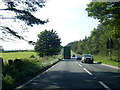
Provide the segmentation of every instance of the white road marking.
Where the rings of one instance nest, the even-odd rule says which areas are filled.
[[[102,85],[102,86],[108,90],[113,90],[111,89],[101,81],[98,82]]]
[[[79,63],[78,65],[82,67],[81,63],[80,65]]]
[[[85,68],[82,68],[90,75],[92,75],[92,73]],[[83,66],[77,62],[76,63],[81,67]]]
[[[50,68],[43,72],[39,75],[33,78],[27,82],[22,85],[21,85],[18,87],[16,87],[16,90],[22,88],[23,87],[37,78],[41,76],[41,74],[44,74],[53,68],[57,65],[58,65],[58,63],[54,65]]]
[[[83,66],[77,62],[76,63],[81,67]]]
[[[90,73],[86,68],[83,68],[88,74],[92,75],[91,71]]]
[[[101,63],[101,65],[107,66],[112,68],[120,70],[120,68],[116,66],[109,65]],[[93,63],[99,63],[97,62],[93,61],[95,62]]]
[[[82,64],[81,61],[80,64]]]
[[[76,62],[77,64],[79,63],[77,62]]]

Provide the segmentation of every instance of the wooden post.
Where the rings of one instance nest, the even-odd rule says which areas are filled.
[[[4,67],[3,59],[4,58],[0,57],[0,66],[1,64],[0,68],[3,67]]]

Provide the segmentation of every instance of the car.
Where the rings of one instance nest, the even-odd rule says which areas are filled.
[[[76,56],[77,61],[78,60],[81,60],[83,58],[80,56]]]
[[[90,54],[84,54],[83,53],[81,62],[84,63],[93,63],[93,56]]]
[[[75,54],[72,54],[72,57],[75,57]]]

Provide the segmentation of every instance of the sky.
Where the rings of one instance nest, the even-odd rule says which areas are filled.
[[[64,46],[71,42],[81,40],[85,38],[85,36],[90,36],[91,31],[95,28],[96,28],[99,23],[98,20],[96,20],[90,17],[88,17],[87,11],[84,9],[88,7],[87,6],[86,4],[90,3],[90,0],[86,0],[83,2],[80,1],[82,0],[47,0],[45,7],[39,9],[34,15],[38,18],[39,18],[43,20],[47,20],[45,19],[49,18],[49,22],[44,25],[34,25],[34,27],[29,27],[28,30],[30,32],[25,32],[24,34],[26,39],[29,40],[35,41],[36,42],[38,38],[37,37],[38,33],[39,33],[45,29],[50,30],[52,29],[56,31],[61,39],[61,45]],[[0,45],[2,45],[5,50],[9,50],[30,49],[34,49],[34,46],[30,45],[26,42],[21,40],[17,40],[13,42],[6,42],[0,41]],[[15,24],[14,26],[15,30],[16,28],[20,28],[19,24],[17,24],[13,23]],[[8,24],[13,24],[12,22]]]

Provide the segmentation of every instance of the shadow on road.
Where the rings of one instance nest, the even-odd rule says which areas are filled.
[[[95,79],[94,79],[86,73],[79,73],[63,71],[51,71],[53,72],[45,73],[47,74],[41,76],[41,78],[38,78],[30,83],[31,84],[26,85],[26,88],[31,88],[29,87],[34,88],[102,88],[96,81]]]
[[[97,76],[99,76],[98,78],[94,78],[94,76],[91,76],[86,73],[79,73],[64,71],[53,71],[42,75],[38,78],[33,81],[25,86],[25,88],[43,88],[48,89],[53,88],[51,89],[56,88],[68,88],[66,89],[70,88],[68,89],[75,88],[87,89],[90,88],[88,89],[92,88],[90,89],[95,88],[93,89],[97,88],[101,89],[100,88],[104,90],[103,87],[104,86],[101,86],[98,82],[98,81],[102,81],[106,83],[107,83],[107,85],[111,86],[112,84],[112,88],[118,88],[119,86],[119,80],[117,80],[118,73],[117,75],[117,73],[105,72],[99,72],[101,73]],[[109,75],[107,77],[103,76],[105,75]],[[114,80],[110,78],[113,77],[114,77]]]
[[[104,67],[98,64],[102,64],[100,63],[95,63],[92,65],[87,64],[83,64],[82,67],[78,66],[75,61],[75,59],[67,59],[66,61],[65,59],[63,60],[53,68],[42,74],[38,77],[31,81],[22,88],[23,90],[26,89],[58,89],[74,89],[102,89],[104,90],[104,87],[98,82],[101,81],[103,82],[112,89],[119,89],[120,87],[119,85],[120,81],[120,74],[115,70],[110,70],[112,69],[108,67]],[[92,74],[93,75],[89,75],[89,73],[82,69],[85,68],[91,72]]]

